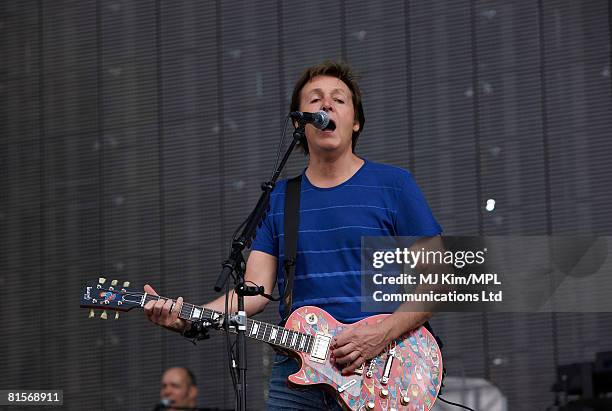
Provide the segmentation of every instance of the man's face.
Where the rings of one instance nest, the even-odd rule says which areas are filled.
[[[316,76],[302,88],[300,95],[300,111],[308,112],[327,111],[330,117],[336,123],[336,129],[332,131],[321,131],[310,125],[306,125],[306,136],[311,157],[320,153],[336,151],[342,153],[351,149],[353,131],[359,131],[359,124],[355,119],[355,113],[352,100],[352,93],[346,84],[338,78],[329,76]]]
[[[190,380],[186,371],[181,368],[171,368],[166,371],[162,377],[161,384],[160,397],[163,399],[170,400],[172,406],[183,407],[195,407],[197,395],[197,388],[190,384]]]

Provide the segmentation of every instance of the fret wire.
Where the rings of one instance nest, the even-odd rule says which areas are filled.
[[[181,310],[179,314],[179,318],[183,318],[187,317],[186,310],[187,307],[185,303],[184,303],[181,308]]]
[[[281,340],[281,342],[284,347],[288,347],[287,343],[288,339],[289,331],[288,329],[283,329],[283,333],[282,331],[284,337]]]
[[[270,329],[269,333],[268,342],[274,342],[275,344],[277,332],[275,335],[276,326],[274,324],[270,324]],[[274,339],[273,337],[274,335]]]
[[[260,326],[259,322],[255,320],[249,320],[251,324],[251,326],[249,330],[249,337],[257,339],[257,334],[259,330],[259,326]],[[255,329],[255,334],[254,332]]]
[[[290,341],[289,338],[291,333],[290,330],[286,329],[285,329],[283,333],[284,333],[285,337],[283,342],[283,346],[285,347],[289,347],[288,342]]]
[[[202,316],[208,321],[212,321],[215,311],[200,307],[202,310]]]
[[[187,307],[186,308],[186,304],[183,304],[182,308],[181,306],[181,311],[179,313],[179,318],[186,318],[187,316],[186,311],[185,311]]]
[[[307,349],[307,352],[310,353],[311,353],[313,342],[314,344],[314,336],[310,335],[309,338]]]
[[[263,340],[265,335],[265,325],[261,322],[259,320],[259,327],[257,335],[257,337],[259,340]],[[260,336],[261,333],[261,338]]]
[[[263,341],[265,336],[266,336],[266,325],[260,321],[259,322],[259,327],[261,331],[261,338],[259,335],[259,330],[257,330],[257,338],[258,340]]]
[[[278,339],[279,333],[279,327],[275,325],[273,327],[274,330],[275,328],[276,332],[274,339],[274,343],[276,344]]]

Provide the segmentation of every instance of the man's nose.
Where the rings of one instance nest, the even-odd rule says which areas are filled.
[[[321,108],[319,109],[326,112],[335,110],[333,108],[332,100],[330,98],[327,98],[323,99]]]

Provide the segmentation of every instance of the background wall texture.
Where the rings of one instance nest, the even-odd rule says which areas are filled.
[[[377,0],[288,2],[284,1],[3,0],[0,4],[0,364],[0,389],[64,389],[66,409],[151,409],[157,400],[162,369],[177,364],[191,367],[199,379],[201,405],[233,408],[233,394],[226,364],[224,339],[219,335],[194,347],[177,335],[150,325],[142,313],[132,312],[118,321],[87,320],[87,311],[77,308],[81,286],[100,275],[131,281],[134,286],[152,283],[161,293],[199,303],[215,297],[212,288],[232,233],[259,196],[259,184],[269,177],[294,81],[305,67],[329,59],[347,59],[360,74],[367,120],[358,147],[359,156],[411,169],[447,235],[612,234],[610,171],[612,117],[611,46],[612,6],[610,1],[494,0],[406,2]],[[542,410],[553,402],[551,390],[557,364],[593,360],[595,352],[612,349],[612,315],[608,313],[576,314],[479,314],[441,313],[431,323],[445,341],[445,364],[450,375],[487,378],[500,388],[513,410]],[[265,344],[249,342],[249,394],[253,409],[262,409],[271,352]],[[285,173],[292,176],[304,167],[306,159],[296,151]],[[260,319],[277,322],[276,307],[269,307]],[[484,210],[488,198],[497,200],[495,213]]]

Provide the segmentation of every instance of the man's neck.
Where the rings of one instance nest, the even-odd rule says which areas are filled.
[[[352,177],[360,168],[365,162],[350,151],[342,155],[333,157],[331,156],[320,156],[311,154],[306,172],[306,176],[315,187],[326,188],[333,187],[343,183]]]

